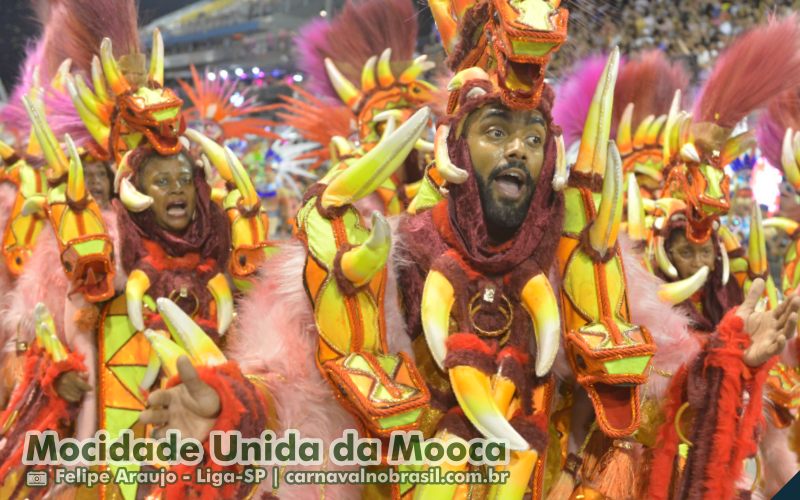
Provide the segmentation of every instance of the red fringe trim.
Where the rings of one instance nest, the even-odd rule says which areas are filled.
[[[512,346],[506,346],[501,350],[497,356],[498,366],[506,357],[510,357],[517,361],[520,365],[524,366],[527,365],[529,358],[528,354]]]
[[[446,341],[446,346],[449,351],[475,351],[486,356],[494,356],[495,350],[476,335],[471,333],[454,333],[449,336]]]
[[[729,311],[718,326],[716,338],[724,345],[709,348],[705,366],[719,368],[722,372],[719,397],[716,403],[718,409],[716,425],[712,439],[713,445],[705,471],[704,485],[707,495],[711,498],[731,498],[742,465],[732,463],[733,456],[738,454],[735,448],[738,433],[745,429],[738,429],[738,412],[743,406],[742,394],[744,378],[749,378],[749,370],[742,359],[744,350],[750,343],[750,338],[743,331],[744,323],[743,319],[735,315],[735,311]]]
[[[686,384],[688,375],[688,365],[683,365],[674,376],[668,390],[665,412],[666,419],[659,429],[651,466],[648,492],[647,497],[653,500],[666,500],[669,496],[669,488],[672,480],[675,457],[678,451],[679,437],[676,431],[674,422],[678,411],[683,404],[684,394],[684,388]]]
[[[51,398],[61,399],[55,389],[55,383],[60,376],[69,371],[86,372],[87,368],[83,362],[84,356],[74,352],[69,354],[67,358],[61,361],[52,363],[47,367],[41,382],[42,389],[47,396]]]
[[[265,409],[260,414],[266,414],[266,403],[258,392],[243,375],[237,363],[230,361],[224,364],[212,367],[206,366],[196,366],[200,379],[215,389],[220,399],[220,413],[211,431],[231,431],[239,429],[244,417],[259,414],[258,409],[246,407],[237,397],[236,393],[258,393],[257,400]],[[214,500],[220,498],[237,498],[245,496],[240,489],[253,487],[242,483],[227,484],[219,487],[206,484],[200,485],[190,481],[179,480],[176,484],[167,485],[162,494],[163,498],[190,498],[204,500]],[[242,466],[222,466],[212,461],[208,440],[204,443],[205,455],[204,463],[193,466],[176,466],[172,468],[180,479],[186,473],[195,478],[195,468],[209,468],[213,471],[236,471],[241,472]],[[169,381],[168,388],[181,382],[177,375]],[[251,389],[240,390],[244,385]],[[239,391],[234,390],[239,387]]]

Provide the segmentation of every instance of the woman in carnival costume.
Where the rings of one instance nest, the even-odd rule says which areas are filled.
[[[244,436],[257,437],[267,426],[269,415],[267,397],[257,378],[246,379],[235,362],[228,361],[221,349],[233,318],[233,296],[229,279],[244,283],[266,257],[266,221],[253,187],[234,155],[196,131],[184,132],[201,147],[202,158],[189,156],[180,113],[182,101],[163,84],[163,47],[159,32],[154,33],[152,58],[147,69],[144,55],[139,53],[134,3],[60,2],[65,17],[50,16],[49,21],[71,30],[67,40],[83,44],[84,72],[66,75],[65,87],[83,129],[74,120],[49,128],[43,106],[26,105],[47,162],[48,194],[35,201],[49,218],[58,242],[60,260],[69,286],[62,312],[54,319],[43,304],[37,305],[26,320],[34,326],[36,339],[27,354],[24,375],[2,416],[5,442],[0,454],[4,492],[16,497],[32,494],[21,482],[26,468],[20,461],[25,432],[53,430],[63,436],[90,437],[99,429],[107,431],[111,441],[130,428],[137,438],[151,432],[156,438],[174,428],[205,443],[210,430],[240,430]],[[112,160],[116,169],[114,187],[120,198],[113,201],[117,235],[107,229],[103,215],[85,185],[83,168],[76,144],[91,142],[99,147],[99,156]],[[173,467],[181,480],[162,489],[152,485],[116,484],[95,486],[96,493],[105,498],[133,498],[139,495],[243,495],[250,487],[241,483],[223,486],[221,490],[182,479],[181,473],[194,469],[179,465]],[[233,187],[221,207],[212,202],[206,178],[213,164]],[[117,58],[110,38],[102,39],[111,19],[116,22]],[[93,318],[74,314],[94,305],[100,310]],[[140,470],[138,463],[104,468]],[[208,462],[216,470],[232,470],[240,466],[224,467]],[[63,135],[66,153],[55,137]],[[100,57],[89,53],[100,46]]]
[[[631,221],[652,221],[652,227],[632,229],[634,241],[647,234],[646,266],[667,283],[660,285],[657,297],[688,317],[687,329],[680,326],[681,318],[653,308],[633,317],[648,324],[672,324],[670,331],[653,326],[658,352],[647,388],[647,417],[638,435],[646,448],[641,457],[649,476],[638,482],[641,494],[656,498],[731,498],[743,491],[773,492],[791,476],[776,449],[786,448],[786,441],[776,431],[772,411],[764,422],[762,408],[779,408],[791,399],[791,380],[785,378],[775,360],[794,333],[798,298],[790,294],[781,305],[767,268],[760,212],[755,206],[747,255],[719,220],[730,208],[729,181],[722,168],[754,145],[752,131],[733,136],[733,127],[746,116],[765,105],[780,92],[794,86],[800,67],[796,52],[799,34],[794,17],[757,28],[737,40],[721,57],[704,86],[691,115],[680,112],[677,101],[667,117],[663,134],[664,184],[654,203],[643,203],[629,190],[629,231]],[[758,454],[761,446],[763,484],[744,474],[744,464]],[[742,66],[756,70],[742,74]],[[772,328],[778,329],[765,337],[761,335]],[[771,311],[763,312],[762,300]],[[652,218],[645,219],[643,206]]]

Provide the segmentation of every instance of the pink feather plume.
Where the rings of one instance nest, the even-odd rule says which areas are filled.
[[[338,99],[337,94],[329,82],[324,65],[324,58],[330,58],[350,81],[358,86],[363,65],[371,56],[378,55],[387,48],[392,48],[392,61],[405,64],[411,60],[415,49],[418,27],[415,7],[412,0],[349,0],[338,16],[333,21],[315,20],[302,28],[295,40],[300,70],[310,75],[309,90],[316,94]]]
[[[661,50],[652,50],[643,53],[627,62],[620,70],[615,89],[613,116],[613,129],[615,129],[628,103],[634,103],[634,111],[633,120],[634,126],[650,115],[658,116],[668,113],[675,91],[681,89],[684,94],[689,85],[689,77],[684,67],[679,63],[670,61]]]
[[[791,128],[796,131],[800,130],[800,87],[784,92],[772,100],[769,104],[766,111],[760,116],[756,131],[758,143],[764,155],[771,164],[777,168],[781,168],[781,152],[783,139],[786,129]]]

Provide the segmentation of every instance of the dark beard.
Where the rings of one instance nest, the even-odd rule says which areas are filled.
[[[485,223],[490,236],[497,241],[505,241],[512,237],[523,223],[527,215],[531,200],[535,191],[535,184],[524,162],[512,160],[506,164],[493,170],[486,181],[480,175],[475,175]],[[489,187],[496,178],[505,171],[515,167],[526,173],[525,184],[528,188],[526,197],[514,203],[504,203],[494,199]]]

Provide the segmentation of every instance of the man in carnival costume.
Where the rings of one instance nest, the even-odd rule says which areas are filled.
[[[188,155],[180,113],[181,101],[171,90],[163,87],[163,46],[159,32],[155,32],[149,71],[139,52],[134,3],[104,2],[65,2],[47,19],[78,46],[82,72],[66,75],[65,87],[73,106],[72,120],[54,120],[52,130],[45,120],[45,108],[29,100],[25,102],[48,165],[49,192],[34,202],[48,216],[54,230],[69,292],[44,299],[64,302],[54,319],[42,303],[18,321],[35,329],[22,378],[2,416],[5,442],[0,453],[3,491],[16,498],[31,494],[21,481],[26,468],[20,462],[25,432],[50,430],[84,439],[103,429],[112,441],[129,428],[140,438],[151,432],[156,438],[173,428],[204,443],[211,430],[240,430],[244,436],[257,437],[267,427],[269,406],[257,379],[246,379],[235,363],[227,360],[219,347],[233,319],[233,296],[228,276],[244,283],[266,256],[266,220],[249,179],[233,154],[195,131],[187,130],[185,135],[198,143],[205,156],[196,160]],[[108,227],[84,180],[84,170],[75,142],[89,145],[93,139],[98,157],[112,159],[116,169],[115,224]],[[94,487],[103,498],[133,498],[139,495],[207,495],[210,487],[183,480],[163,488],[120,483]],[[213,163],[232,187],[221,207],[211,201],[206,175]],[[242,495],[251,487],[239,483],[212,490],[215,494]],[[117,41],[118,59],[110,39],[99,40],[109,29]],[[74,314],[98,306],[99,315]],[[140,470],[139,464],[103,467]],[[65,132],[66,155],[56,137]],[[188,468],[175,465],[177,475]],[[78,116],[85,128],[75,126]],[[99,46],[100,58],[91,54]],[[227,469],[209,462],[217,470]]]
[[[643,303],[632,312],[635,320],[651,325],[658,350],[646,389],[645,417],[636,439],[645,446],[640,459],[649,476],[638,478],[635,490],[650,498],[731,498],[751,489],[771,494],[791,476],[785,460],[786,441],[774,430],[782,426],[780,417],[792,406],[794,378],[774,358],[794,334],[799,299],[791,294],[779,305],[777,292],[768,273],[760,211],[755,206],[747,255],[718,219],[730,209],[729,181],[722,168],[754,145],[751,131],[733,137],[733,126],[785,89],[795,86],[800,62],[795,51],[800,40],[794,17],[755,29],[736,41],[720,58],[698,98],[692,115],[680,112],[677,99],[665,121],[662,136],[664,182],[654,203],[643,203],[637,190],[628,190],[629,232],[634,242],[647,247],[645,263],[663,281],[656,295],[665,303],[676,306],[673,313],[649,301],[655,283],[632,258],[625,260]],[[761,483],[744,478],[743,464],[758,453],[761,445]],[[767,409],[768,421],[763,424],[762,408]],[[742,75],[741,67],[753,69]],[[645,219],[653,224],[645,229]],[[756,305],[763,296],[764,306]]]
[[[420,215],[401,221],[393,236],[398,249],[390,254],[390,225],[374,214],[370,234],[359,225],[360,217],[351,204],[379,186],[413,146],[425,116],[418,113],[395,131],[407,142],[394,148],[395,157],[367,176],[365,160],[377,161],[394,142],[381,143],[357,162],[340,162],[309,194],[298,216],[299,242],[288,243],[263,269],[265,280],[255,288],[240,310],[241,329],[231,349],[246,356],[249,369],[271,370],[270,388],[275,397],[282,426],[302,428],[302,434],[330,440],[347,427],[358,426],[370,436],[384,437],[394,430],[422,430],[425,436],[507,438],[513,450],[509,482],[472,492],[520,499],[528,492],[541,497],[548,419],[555,383],[549,373],[558,349],[561,326],[558,301],[547,276],[555,266],[564,280],[562,305],[569,314],[564,326],[571,365],[592,399],[603,430],[618,438],[630,435],[638,425],[638,389],[653,351],[647,332],[629,323],[616,235],[621,216],[621,161],[608,142],[608,121],[618,56],[610,58],[587,122],[584,151],[566,196],[571,200],[571,217],[564,221],[566,167],[558,129],[550,118],[553,94],[543,81],[546,62],[566,36],[566,11],[553,2],[530,1],[514,6],[504,2],[431,3],[455,70],[447,121],[436,131],[435,166],[426,172],[426,182],[449,191],[448,198]],[[420,485],[413,489],[395,487],[391,494],[445,497],[467,493],[468,485]],[[353,382],[366,375],[389,396],[378,397]],[[593,330],[607,336],[609,327],[616,336],[604,345],[588,344]],[[257,347],[255,331],[270,332],[271,353]],[[577,314],[574,303],[591,310],[588,319]],[[633,356],[642,361],[623,366],[615,361]],[[602,203],[596,207],[591,192],[603,190]],[[326,422],[310,422],[308,415],[326,414]],[[609,276],[608,281],[592,281],[595,275]],[[403,313],[395,306],[398,291]],[[564,233],[560,242],[551,236]],[[416,365],[407,353],[414,351]]]

